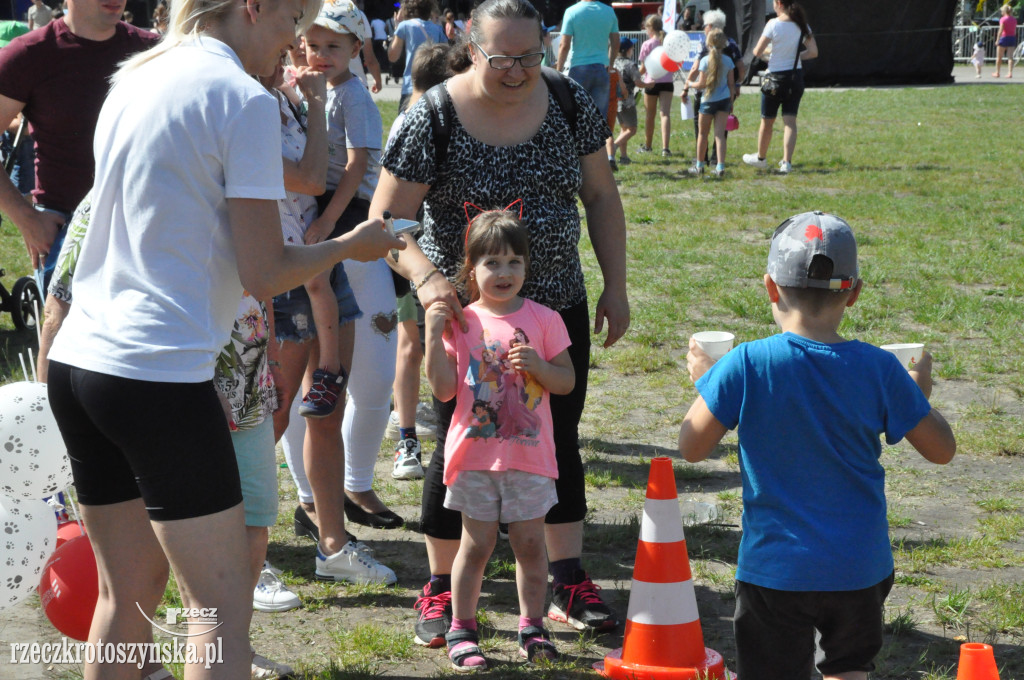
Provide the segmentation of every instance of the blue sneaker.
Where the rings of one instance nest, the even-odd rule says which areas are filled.
[[[334,411],[340,396],[344,392],[347,382],[347,374],[343,367],[340,373],[336,374],[324,369],[315,369],[313,376],[313,382],[309,391],[303,398],[298,411],[301,416],[309,418],[321,418],[329,416]]]

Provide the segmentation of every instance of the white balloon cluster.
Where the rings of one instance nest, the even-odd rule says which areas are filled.
[[[70,465],[65,446],[50,408],[45,384],[34,382],[19,382],[0,386],[0,547],[0,609],[12,606],[28,597],[39,582],[39,576],[46,561],[54,549],[56,540],[56,519],[53,510],[42,500],[68,488],[72,481]]]
[[[43,500],[26,500],[20,501],[3,497],[0,501],[0,546],[4,547],[0,555],[0,610],[13,606],[25,599],[37,588],[43,567],[55,548],[56,538],[56,518],[53,510]]]
[[[684,31],[674,30],[666,34],[663,44],[654,48],[647,56],[644,61],[647,82],[654,81],[679,70],[683,62],[690,53],[690,39]]]

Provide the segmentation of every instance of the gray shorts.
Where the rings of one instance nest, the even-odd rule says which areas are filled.
[[[462,512],[474,520],[509,523],[541,518],[558,502],[554,479],[534,473],[512,469],[503,471],[472,470],[460,472],[457,477],[447,488],[443,507]]]
[[[617,113],[617,120],[620,126],[624,128],[638,128],[638,121],[637,110],[635,106],[620,108]]]

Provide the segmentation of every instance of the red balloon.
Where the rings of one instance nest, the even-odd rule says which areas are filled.
[[[677,62],[668,57],[666,53],[662,52],[660,62],[662,66],[666,71],[671,72],[675,72],[679,70],[682,65],[682,62]]]
[[[98,596],[98,578],[95,558],[88,536],[78,536],[68,540],[59,547],[46,563],[38,590],[43,610],[50,622],[63,634],[80,641],[87,640]]]
[[[84,527],[80,528],[77,521],[66,521],[58,524],[57,531],[56,546],[57,548],[74,538],[85,535]]]

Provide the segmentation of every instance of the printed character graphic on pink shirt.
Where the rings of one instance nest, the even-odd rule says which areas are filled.
[[[501,341],[491,340],[488,331],[481,333],[482,344],[471,349],[471,359],[465,382],[472,386],[475,398],[467,438],[488,438],[496,434],[499,438],[508,439],[515,437],[536,437],[540,430],[541,420],[533,411],[540,402],[544,390],[531,378],[514,370],[507,358],[507,351],[503,347]],[[517,327],[514,337],[509,340],[510,348],[528,342],[525,332]]]
[[[469,420],[470,426],[467,432],[467,438],[475,438],[486,439],[496,436],[496,429],[497,415],[487,401],[477,399],[474,402]]]
[[[543,397],[544,391],[543,387],[528,372],[521,375],[524,385],[521,397],[531,410],[535,410],[540,403]],[[523,329],[518,327],[514,329],[514,338],[509,342],[510,348],[521,345],[529,345],[529,339]]]

